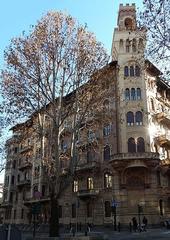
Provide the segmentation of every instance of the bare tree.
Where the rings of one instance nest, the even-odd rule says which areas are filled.
[[[1,88],[3,96],[5,100],[3,105],[10,119],[22,119],[30,116],[35,119],[37,132],[41,137],[41,152],[42,158],[48,168],[48,173],[50,174],[51,196],[50,195],[51,203],[50,236],[58,236],[59,232],[58,202],[63,186],[63,178],[60,173],[60,154],[61,134],[64,123],[69,116],[71,123],[71,140],[69,171],[69,176],[73,176],[74,172],[76,155],[75,147],[78,131],[92,103],[95,108],[95,100],[97,95],[101,98],[100,94],[93,94],[98,91],[98,80],[100,76],[99,69],[106,65],[108,61],[108,57],[101,43],[97,42],[94,35],[86,30],[86,27],[79,25],[75,19],[60,12],[48,12],[31,31],[29,35],[24,35],[20,37],[12,39],[10,46],[5,51],[6,68],[2,72],[2,79]],[[45,116],[48,116],[49,125],[48,140],[47,157],[44,156],[43,140],[46,136],[45,130]]]
[[[143,29],[143,26],[147,31],[147,43],[146,54],[149,59],[152,59],[152,62],[155,63],[163,69],[164,69],[165,74],[169,76],[170,74],[169,70],[170,52],[170,8],[169,1],[167,0],[144,0],[143,3],[143,9],[141,13],[139,15],[139,21],[140,25]]]

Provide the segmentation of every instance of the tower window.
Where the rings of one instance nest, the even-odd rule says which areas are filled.
[[[135,88],[132,88],[131,91],[131,100],[136,100],[136,93]]]
[[[140,136],[137,140],[137,152],[145,152],[145,148],[144,139],[141,137]]]
[[[136,151],[136,146],[135,139],[131,137],[131,138],[128,139],[128,152],[135,153]]]
[[[132,66],[130,66],[130,76],[134,76],[134,67]]]
[[[103,136],[109,136],[111,133],[111,125],[109,124],[105,126],[104,125],[103,132]]]
[[[135,52],[136,52],[136,39],[133,39],[132,42],[132,51]]]
[[[139,66],[136,65],[135,68],[135,76],[139,77],[140,75],[140,70]]]
[[[141,98],[141,89],[139,88],[137,88],[137,99],[140,100]]]
[[[111,188],[112,186],[112,177],[109,173],[105,173],[104,176],[104,187],[107,188]]]
[[[127,125],[129,126],[133,126],[134,124],[134,116],[133,112],[128,112],[126,116],[127,120]]]
[[[126,41],[126,52],[129,53],[130,51],[130,42],[128,38]]]
[[[126,87],[125,94],[125,100],[130,100],[130,90],[127,88]]]
[[[124,76],[127,77],[129,76],[129,71],[128,66],[125,66],[124,69]]]
[[[120,50],[123,50],[124,44],[123,39],[120,39],[119,46]]]
[[[142,112],[138,111],[137,111],[135,115],[135,119],[136,125],[142,125],[143,123],[143,116]]]
[[[124,23],[126,31],[127,30],[132,30],[133,28],[133,22],[131,18],[126,18]]]

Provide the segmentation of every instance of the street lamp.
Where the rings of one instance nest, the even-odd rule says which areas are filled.
[[[143,213],[143,208],[142,204],[138,204],[138,217],[139,227],[139,231],[141,228],[141,213]]]

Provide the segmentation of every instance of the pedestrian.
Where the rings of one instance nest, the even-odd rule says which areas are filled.
[[[147,218],[144,216],[142,221],[143,223],[143,230],[146,231],[147,226],[148,222]]]
[[[129,231],[132,232],[132,224],[133,223],[129,222]]]
[[[118,229],[118,232],[120,232],[121,226],[119,221],[118,223],[118,227],[117,225]]]
[[[138,225],[136,217],[134,217],[132,218],[133,228],[134,232],[138,231],[137,230]]]

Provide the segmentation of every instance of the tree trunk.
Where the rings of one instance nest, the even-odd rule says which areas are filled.
[[[51,199],[51,203],[50,205],[51,209],[51,213],[49,225],[49,237],[59,237],[59,210],[58,199],[54,196],[52,194],[50,201]]]

